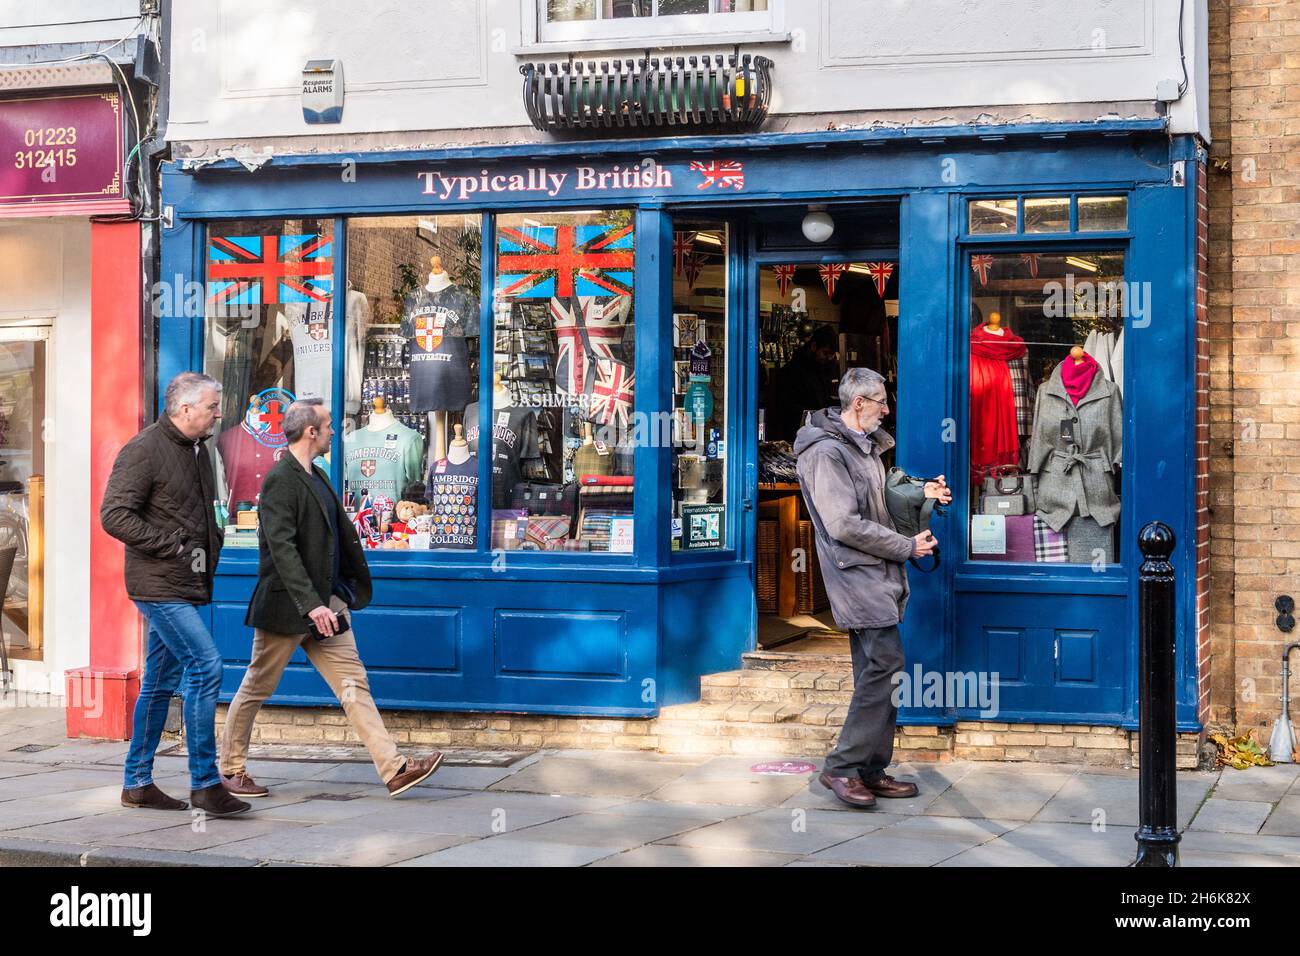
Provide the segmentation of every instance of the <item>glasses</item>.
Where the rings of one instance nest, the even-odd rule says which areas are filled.
[[[889,407],[887,401],[875,399],[865,395],[861,397],[866,401],[874,402],[886,409]]]

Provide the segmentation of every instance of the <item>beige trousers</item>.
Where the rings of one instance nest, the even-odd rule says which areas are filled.
[[[366,671],[359,657],[351,627],[351,611],[344,611],[350,629],[319,641],[310,635],[288,635],[255,629],[250,663],[227,713],[222,738],[220,772],[227,776],[246,772],[246,759],[254,721],[262,703],[273,694],[294,651],[301,646],[311,663],[325,680],[340,703],[353,729],[367,747],[382,780],[385,784],[400,770],[404,760],[384,725],[370,692]],[[345,604],[335,595],[329,604],[333,611],[344,610]]]

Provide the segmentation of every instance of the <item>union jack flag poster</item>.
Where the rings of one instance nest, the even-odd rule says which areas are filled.
[[[818,266],[818,271],[827,292],[828,297],[833,297],[840,277],[848,268],[846,264],[840,263],[830,263]]]
[[[795,265],[776,265],[772,267],[780,296],[784,298],[791,283],[794,277],[796,269]]]
[[[616,359],[624,338],[626,324],[631,311],[631,296],[620,296],[611,298],[589,297],[551,298],[550,310],[558,343],[556,362],[556,386],[558,390],[576,394],[583,392],[587,384],[592,361],[597,358]]]
[[[879,296],[883,299],[885,287],[894,270],[894,262],[867,262],[866,267],[873,280]]]
[[[674,271],[676,275],[684,275],[687,259],[692,252],[697,232],[689,232],[675,231],[673,241]]]
[[[629,417],[632,407],[635,379],[633,368],[629,364],[607,359],[597,359],[595,363],[595,374],[591,392],[590,415],[592,421],[607,425],[616,422],[620,428],[625,429],[629,426]]]
[[[988,274],[993,265],[993,256],[988,254],[982,254],[971,256],[971,265],[972,271],[978,275],[981,287],[987,286]]]
[[[702,180],[696,188],[701,190],[714,186],[723,189],[728,188],[742,190],[745,184],[744,170],[741,162],[733,160],[720,161],[713,160],[705,162],[696,161],[689,164],[689,170],[701,173]]]
[[[634,270],[634,227],[630,225],[501,227],[499,231],[497,267],[498,271],[497,290],[500,295],[513,298],[541,298],[583,296],[624,296],[632,294]]]
[[[212,236],[208,242],[207,289],[209,304],[252,306],[285,303],[311,303],[330,299],[333,289],[332,239],[318,234],[299,235],[233,236]]]

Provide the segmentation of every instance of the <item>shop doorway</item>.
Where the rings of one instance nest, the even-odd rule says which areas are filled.
[[[805,262],[766,262],[758,266],[756,307],[757,337],[758,496],[755,562],[758,649],[811,654],[848,654],[847,634],[835,626],[818,564],[813,530],[798,481],[793,444],[797,432],[812,411],[838,405],[838,382],[849,367],[866,366],[884,375],[890,406],[895,407],[898,362],[898,264],[896,256]],[[895,416],[890,414],[882,426],[897,437]],[[892,465],[892,450],[885,455],[885,467]]]

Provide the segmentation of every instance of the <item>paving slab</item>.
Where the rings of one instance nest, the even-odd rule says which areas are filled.
[[[220,848],[221,854],[260,859],[331,865],[364,866],[386,866],[461,843],[466,838],[449,834],[419,834],[381,830],[371,827],[344,822],[283,829],[235,842],[225,843]]]
[[[592,812],[629,817],[650,816],[712,823],[738,816],[756,812],[763,808],[756,806],[742,806],[719,804],[672,803],[663,801],[641,799],[619,803],[602,810]]]
[[[1300,836],[1273,836],[1256,834],[1248,835],[1199,830],[1189,830],[1181,833],[1180,850],[1187,849],[1227,853],[1243,853],[1296,857],[1300,863]]]
[[[173,820],[168,821],[155,816],[138,815],[128,809],[118,813],[106,813],[41,824],[7,832],[9,836],[18,838],[74,842],[94,844],[103,839],[170,827],[184,821]]]
[[[463,794],[423,805],[410,801],[411,806],[385,813],[383,817],[394,829],[422,833],[438,833],[480,837],[508,834],[543,823],[582,813],[599,811],[619,802],[617,799],[488,792]]]
[[[811,855],[809,859],[819,862],[840,862],[864,865],[933,866],[977,845],[994,839],[1017,825],[1016,821],[947,819],[936,817],[911,817]]]
[[[504,835],[462,844],[407,860],[396,865],[404,867],[428,866],[433,867],[498,866],[551,867],[581,866],[619,852],[620,847],[579,845],[544,841],[530,841]]]
[[[628,849],[666,839],[703,826],[711,826],[709,822],[681,817],[660,817],[641,815],[624,817],[609,813],[584,813],[562,818],[526,828],[514,830],[510,835],[515,839],[591,846],[614,847]]]
[[[1104,831],[1094,830],[1089,824],[1053,823],[1026,823],[992,840],[965,850],[937,865],[944,866],[1107,866],[1116,867],[1129,865],[1136,856],[1137,846],[1131,829],[1109,826]]]
[[[1057,795],[1070,779],[1069,774],[1038,772],[1018,773],[1009,768],[995,769],[976,768],[955,783],[922,811],[925,815],[973,818],[993,818],[1027,821],[1034,818],[1053,797]]]
[[[120,795],[122,780],[121,773],[110,770],[59,770],[0,779],[0,801],[43,797],[51,795],[62,795],[97,787],[114,786]]]
[[[1300,775],[1300,764],[1278,764],[1270,767],[1252,767],[1244,772],[1226,768],[1219,771],[1214,792],[1215,798],[1275,803],[1295,786]]]
[[[1276,805],[1259,832],[1264,835],[1285,836],[1300,836],[1300,794],[1292,792],[1282,798]]]
[[[830,811],[796,809],[767,810],[705,826],[659,841],[666,844],[729,849],[770,851],[805,856],[834,845],[849,841],[866,833],[896,823],[900,818],[876,812],[862,812],[852,816]]]
[[[1137,773],[1107,774],[1085,771],[1071,776],[1032,818],[1034,822],[1059,822],[1091,824],[1096,820],[1108,826],[1137,826],[1139,822],[1139,801]],[[1180,828],[1185,828],[1213,785],[1216,775],[1206,773],[1176,775],[1177,820]]]
[[[493,791],[525,791],[537,793],[557,793],[602,796],[642,796],[673,782],[694,769],[692,764],[663,760],[627,759],[620,755],[612,755],[605,760],[576,759],[572,757],[546,756],[524,769],[505,777],[488,788]]]
[[[1272,803],[1224,799],[1212,797],[1202,803],[1190,825],[1190,830],[1210,830],[1230,833],[1253,834],[1257,833],[1268,817],[1273,807]]]
[[[1218,868],[1227,867],[1292,867],[1300,865],[1300,860],[1275,855],[1240,852],[1235,853],[1194,850],[1180,851],[1179,862],[1180,866],[1193,868],[1210,867]]]
[[[274,820],[260,820],[248,815],[234,818],[208,819],[196,829],[193,823],[161,828],[97,840],[97,845],[188,852],[201,851],[260,836],[286,832],[295,828],[305,828],[308,824]]]
[[[798,861],[798,857],[791,854],[705,847],[654,844],[641,847],[601,859],[589,865],[596,867],[776,867],[790,865]]]

